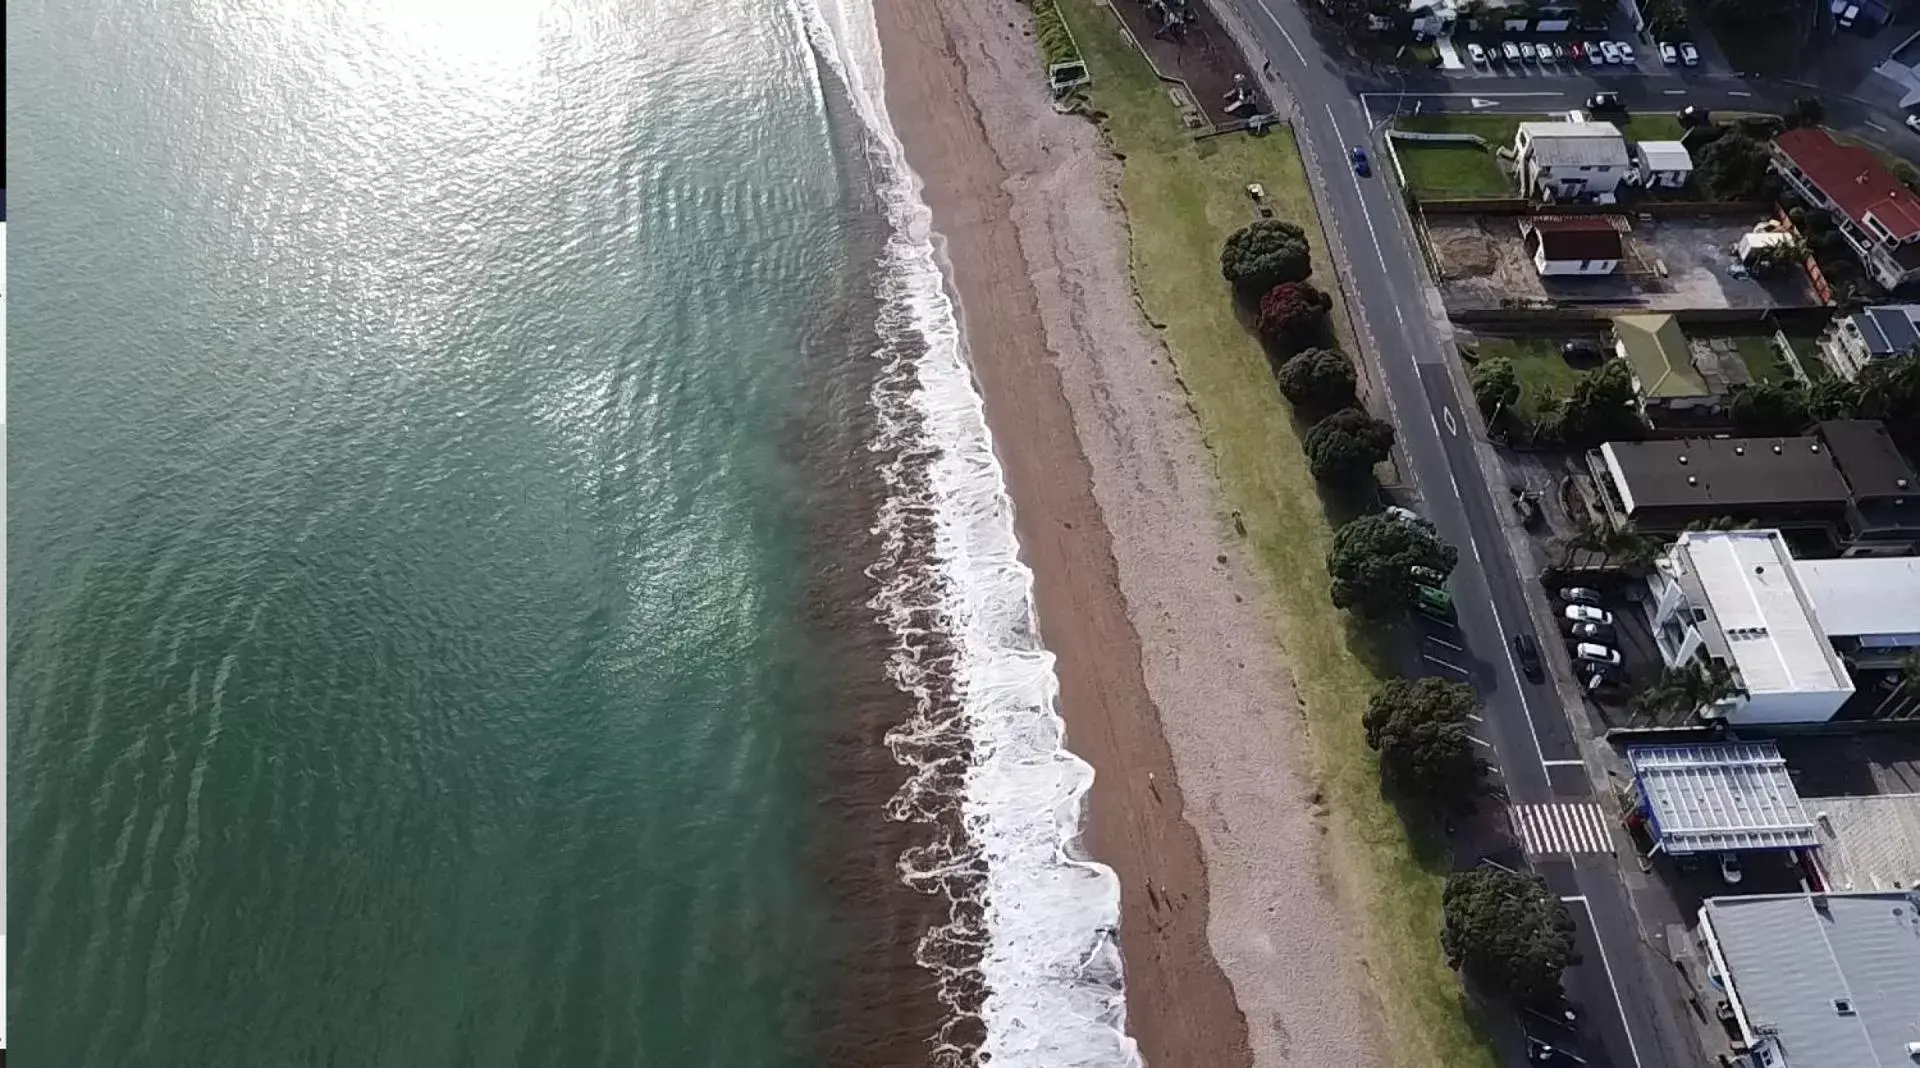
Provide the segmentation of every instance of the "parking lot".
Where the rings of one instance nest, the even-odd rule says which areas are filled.
[[[1690,42],[1675,44],[1670,55],[1665,50],[1635,38],[1608,39],[1594,35],[1467,35],[1454,38],[1453,44],[1467,70],[1463,71],[1488,77],[1523,78],[1570,76],[1634,75],[1651,68],[1667,68],[1675,72],[1705,70],[1706,56]]]

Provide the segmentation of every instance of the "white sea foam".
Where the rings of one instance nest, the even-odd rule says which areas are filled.
[[[923,964],[948,969],[956,946],[978,951],[978,976],[945,974],[944,995],[957,1014],[979,987],[983,1061],[1011,1068],[1136,1068],[1141,1058],[1126,1034],[1121,960],[1116,938],[1120,889],[1112,870],[1087,858],[1079,840],[1093,769],[1066,749],[1053,658],[1041,644],[1035,619],[1032,572],[1019,560],[1009,498],[965,352],[928,208],[884,107],[881,50],[870,0],[796,0],[795,15],[848,89],[871,138],[870,156],[893,227],[882,267],[882,358],[889,362],[874,395],[884,433],[876,448],[891,458],[883,472],[892,491],[879,519],[887,556],[872,571],[883,587],[872,603],[897,635],[891,673],[916,700],[913,720],[888,737],[894,753],[915,772],[888,808],[895,818],[929,821],[944,806],[958,804],[969,842],[939,841],[901,857],[902,878],[923,890],[959,896],[950,923],[927,934],[919,949]],[[915,523],[933,529],[932,565],[910,558]]]

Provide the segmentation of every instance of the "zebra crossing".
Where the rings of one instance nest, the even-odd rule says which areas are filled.
[[[1608,817],[1599,804],[1591,802],[1519,804],[1511,806],[1511,822],[1521,838],[1525,851],[1530,854],[1610,853],[1614,849]]]

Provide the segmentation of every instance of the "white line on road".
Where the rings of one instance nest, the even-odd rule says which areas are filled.
[[[1431,636],[1427,636],[1426,640],[1434,644],[1456,651],[1464,651],[1463,647],[1436,637]]]
[[[1458,436],[1458,426],[1450,406],[1443,406],[1442,410],[1443,420],[1449,434],[1453,436]]]
[[[1753,96],[1752,92],[1742,91],[1729,91],[1728,95],[1732,97],[1743,98],[1749,98]]]
[[[1423,654],[1422,659],[1435,664],[1443,668],[1465,675],[1469,674],[1468,670],[1459,666],[1433,656]]]
[[[1612,991],[1635,1066],[1640,1068],[1642,1062],[1633,1033],[1633,1028],[1626,1012],[1606,954],[1605,939],[1601,937],[1589,903],[1583,895],[1576,895],[1565,900],[1577,900],[1588,914],[1590,927],[1593,931],[1595,944],[1598,948],[1604,973]]]
[[[1473,742],[1490,749],[1494,748],[1493,743],[1472,735],[1468,735],[1469,739]]]
[[[1867,119],[1863,124],[1875,130],[1883,133],[1887,131],[1887,127]]]
[[[1562,895],[1561,900],[1564,902],[1578,902],[1584,905],[1588,902],[1585,895],[1575,895]]]
[[[1663,94],[1669,96],[1684,95],[1689,91],[1685,89],[1669,89],[1663,91]]]
[[[1400,96],[1432,98],[1465,98],[1470,99],[1483,95],[1474,93],[1452,92],[1426,92],[1415,91],[1404,93],[1369,93],[1361,94],[1362,99],[1369,97],[1396,97]],[[1558,97],[1566,95],[1563,91],[1536,91],[1534,92],[1488,92],[1485,96],[1499,98]]]
[[[1284,26],[1263,0],[1259,6],[1283,37],[1303,68],[1309,65],[1307,60],[1303,53]]]
[[[1542,759],[1541,763],[1546,767],[1565,766],[1584,766],[1584,761],[1579,759],[1558,759],[1550,760]]]
[[[1470,721],[1478,723],[1484,722],[1484,719],[1480,715],[1468,712],[1467,717]]]

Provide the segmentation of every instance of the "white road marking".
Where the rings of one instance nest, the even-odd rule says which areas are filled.
[[[1469,739],[1473,742],[1490,749],[1494,748],[1493,743],[1490,742],[1473,735],[1468,735]]]
[[[1442,411],[1443,419],[1449,434],[1453,436],[1458,436],[1458,427],[1450,406],[1443,406]]]
[[[1749,98],[1753,96],[1752,92],[1742,91],[1729,91],[1728,95],[1733,97],[1742,98]]]
[[[1627,1014],[1606,954],[1606,940],[1599,935],[1590,905],[1583,895],[1568,900],[1576,900],[1588,914],[1590,927],[1594,929],[1594,940],[1599,951],[1604,973],[1612,991],[1633,1059],[1636,1068],[1640,1068],[1642,1062],[1633,1033],[1633,1025]]]
[[[1498,105],[1498,101],[1494,100],[1489,100],[1478,97],[1470,97],[1470,106],[1476,109],[1494,107]]]
[[[1511,820],[1527,853],[1535,855],[1549,854],[1612,853],[1613,847],[1605,813],[1598,804],[1591,802],[1518,804],[1510,807]]]
[[[1669,89],[1663,91],[1663,94],[1668,96],[1685,95],[1688,91],[1684,89]]]
[[[1863,124],[1879,132],[1887,132],[1887,127],[1867,119]]]
[[[1301,67],[1308,67],[1308,62],[1302,51],[1283,25],[1263,0],[1259,7],[1278,30],[1289,47],[1293,52]]]
[[[1436,637],[1428,636],[1425,640],[1437,645],[1439,645],[1455,651],[1464,651],[1463,647]]]
[[[1561,759],[1547,760],[1543,759],[1541,762],[1545,767],[1566,766],[1584,766],[1584,761],[1579,759]]]
[[[1423,654],[1422,659],[1446,669],[1456,672],[1464,676],[1469,674],[1468,670],[1460,666],[1427,654]]]
[[[1478,723],[1484,722],[1484,719],[1480,715],[1468,712],[1467,717],[1470,721]]]

